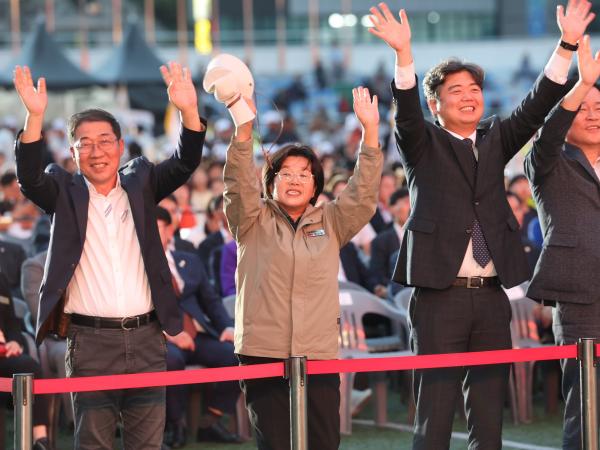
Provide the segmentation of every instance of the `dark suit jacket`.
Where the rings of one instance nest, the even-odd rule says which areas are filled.
[[[21,267],[26,258],[26,255],[23,247],[18,244],[0,240],[0,272],[5,274],[12,295],[19,297],[22,297],[20,290]]]
[[[201,242],[199,244],[197,249],[197,253],[201,260],[204,266],[209,274],[211,270],[210,263],[210,259],[211,255],[215,249],[223,246],[225,242],[222,233],[219,231],[210,234]]]
[[[21,333],[22,327],[21,321],[15,315],[12,297],[7,277],[2,273],[0,273],[0,329],[4,334],[6,342],[14,341],[18,342],[25,350],[26,346],[25,341]]]
[[[42,146],[41,141],[25,144],[17,138],[16,150],[17,176],[23,193],[53,218],[53,224],[47,262],[41,289],[36,339],[39,344],[47,333],[59,331],[59,321],[62,311],[65,291],[79,262],[85,240],[89,194],[82,174],[70,174],[57,165],[50,164],[44,173]],[[163,330],[173,336],[182,330],[181,316],[171,306],[175,300],[170,271],[160,240],[156,222],[155,207],[158,202],[186,182],[200,162],[205,133],[188,130],[182,127],[178,148],[170,158],[156,165],[141,157],[132,160],[119,170],[120,182],[128,196],[137,235],[150,287],[152,301]]]
[[[340,249],[340,258],[343,269],[347,279],[349,281],[359,285],[371,291],[373,291],[375,284],[376,284],[375,279],[367,267],[362,261],[355,246],[352,242],[350,242]]]
[[[581,149],[564,143],[564,139],[576,113],[564,110],[560,105],[551,115],[525,161],[525,171],[532,185],[532,192],[538,207],[538,213],[544,238],[544,244],[527,295],[532,298],[551,304],[557,301],[575,303],[590,303],[600,300],[600,278],[596,273],[600,263],[600,181]]]
[[[376,233],[378,234],[392,226],[393,222],[386,222],[382,215],[379,207],[377,207],[375,213],[371,219],[370,218],[370,223]]]
[[[216,292],[209,281],[208,277],[198,256],[192,253],[176,251],[172,253],[176,264],[178,273],[184,281],[184,288],[179,299],[179,305],[181,309],[198,321],[209,334],[218,339],[225,328],[233,326],[233,321],[229,316],[223,305],[221,298]]]
[[[392,88],[396,105],[396,137],[401,159],[405,169],[411,198],[412,212],[408,220],[399,258],[393,277],[394,281],[407,285],[440,289],[449,287],[458,273],[471,235],[474,218],[478,218],[499,278],[505,287],[512,287],[527,279],[528,268],[520,237],[519,226],[506,200],[503,171],[506,164],[525,144],[542,124],[545,117],[564,93],[565,88],[542,76],[518,108],[504,121],[493,116],[479,124],[477,144],[479,157],[476,174],[471,146],[454,137],[438,125],[425,121],[421,108],[417,86],[408,90],[398,90],[392,81]]]
[[[376,236],[371,243],[371,257],[369,263],[369,268],[376,280],[376,283],[385,286],[389,283],[392,275],[391,255],[400,248],[400,242],[396,230],[393,226],[385,230]]]

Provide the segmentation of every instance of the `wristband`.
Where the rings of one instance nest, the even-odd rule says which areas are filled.
[[[559,44],[559,46],[567,50],[572,51],[577,51],[579,46],[579,44],[577,43],[573,45],[573,44],[568,43],[563,40],[561,40]]]

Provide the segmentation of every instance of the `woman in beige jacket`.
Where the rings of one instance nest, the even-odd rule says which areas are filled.
[[[273,154],[263,169],[263,188],[259,186],[253,161],[252,122],[239,125],[226,155],[224,205],[230,229],[238,245],[238,263],[236,275],[235,336],[235,351],[242,365],[285,360],[291,356],[305,356],[310,359],[335,359],[338,353],[339,315],[338,285],[339,251],[370,219],[376,210],[378,188],[383,164],[383,155],[378,144],[379,115],[376,95],[372,100],[367,89],[360,87],[353,90],[354,111],[362,126],[362,143],[353,175],[344,191],[335,200],[315,207],[316,200],[323,188],[323,171],[318,158],[309,147],[298,144],[286,145]],[[289,449],[289,392],[286,380],[271,378],[242,381],[242,385],[259,450]],[[337,449],[339,445],[339,375],[309,375],[307,388],[309,448],[322,450]]]

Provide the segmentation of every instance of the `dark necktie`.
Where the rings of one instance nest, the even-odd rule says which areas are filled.
[[[472,251],[474,260],[483,268],[490,262],[491,258],[488,247],[479,222],[476,215],[472,229]],[[472,150],[474,164],[475,174],[477,174],[477,168],[478,152],[472,140],[467,138],[463,141],[467,143]]]

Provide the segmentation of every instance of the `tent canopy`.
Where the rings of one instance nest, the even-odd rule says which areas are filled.
[[[12,71],[15,65],[29,66],[34,80],[45,76],[48,90],[61,90],[95,85],[99,83],[96,79],[76,66],[63,52],[61,48],[47,32],[44,21],[38,21],[33,31],[26,40],[21,51],[9,64],[6,71],[0,74],[0,85],[6,87],[12,86]]]
[[[154,51],[145,41],[137,23],[133,22],[129,22],[123,40],[120,45],[115,48],[105,63],[97,70],[98,76],[104,84],[119,84],[131,86],[145,84],[158,84],[162,85],[163,81],[160,73],[159,68],[163,63],[156,55]]]

